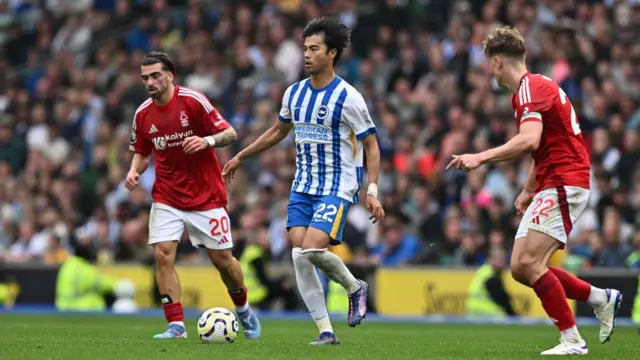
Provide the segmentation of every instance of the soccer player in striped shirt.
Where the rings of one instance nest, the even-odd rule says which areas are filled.
[[[244,284],[242,268],[231,252],[232,242],[229,217],[226,211],[227,199],[225,185],[222,179],[220,167],[214,147],[225,147],[237,138],[236,132],[211,104],[203,94],[189,88],[173,84],[174,74],[174,65],[165,53],[153,52],[145,56],[141,65],[141,77],[150,97],[135,111],[129,149],[134,152],[131,168],[126,178],[126,189],[133,190],[139,183],[139,177],[147,168],[153,155],[155,159],[155,179],[152,191],[153,202],[149,219],[149,243],[154,249],[156,264],[156,276],[166,320],[169,324],[165,332],[155,335],[158,339],[185,338],[187,334],[184,322],[180,283],[175,268],[175,257],[180,238],[186,228],[193,246],[206,249],[211,262],[216,266],[234,304],[246,337],[253,339],[260,337],[260,322],[247,303],[247,290]]]
[[[289,201],[287,227],[294,246],[292,254],[298,288],[305,303],[319,329],[320,335],[311,345],[338,344],[327,313],[323,290],[314,265],[321,269],[327,277],[343,286],[349,294],[350,304],[348,322],[351,327],[360,324],[366,315],[368,288],[367,282],[354,278],[340,258],[327,249],[330,244],[340,244],[347,211],[350,205],[357,201],[363,175],[363,150],[366,151],[368,183],[366,204],[375,223],[384,217],[384,211],[377,198],[378,194],[377,186],[380,157],[375,128],[361,94],[334,73],[334,66],[349,42],[350,33],[347,27],[332,18],[318,18],[309,22],[303,31],[305,66],[311,77],[292,85],[285,91],[278,120],[272,128],[227,163],[223,169],[223,177],[230,180],[244,159],[268,149],[282,140],[294,129],[297,152],[297,169]]]

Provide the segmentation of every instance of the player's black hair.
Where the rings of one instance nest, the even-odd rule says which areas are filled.
[[[146,54],[141,63],[142,66],[147,66],[157,64],[159,63],[162,64],[162,69],[169,72],[174,73],[175,68],[173,63],[169,57],[166,53],[155,51],[153,51],[147,54]]]
[[[306,25],[303,31],[303,39],[313,35],[319,35],[323,37],[323,40],[327,47],[327,51],[332,49],[336,49],[336,55],[334,59],[334,64],[339,60],[345,48],[349,45],[350,39],[350,29],[336,19],[331,17],[320,17],[312,20]]]

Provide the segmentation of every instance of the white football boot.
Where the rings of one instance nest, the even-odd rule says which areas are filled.
[[[581,339],[577,340],[564,339],[560,339],[560,344],[551,349],[542,352],[541,355],[545,356],[548,355],[584,355],[588,354],[588,349],[587,345],[585,341]]]
[[[594,310],[595,315],[600,321],[600,328],[599,339],[601,343],[605,343],[609,341],[615,327],[616,316],[620,308],[622,301],[622,295],[619,290],[611,289],[606,289],[607,301],[600,307]]]

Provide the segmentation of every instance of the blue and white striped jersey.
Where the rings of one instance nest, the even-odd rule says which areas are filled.
[[[297,170],[291,191],[314,195],[335,195],[353,203],[358,201],[358,191],[361,187],[363,174],[363,147],[360,140],[377,131],[370,116],[364,99],[360,93],[337,75],[331,83],[320,89],[313,88],[308,78],[292,85],[285,92],[279,117],[280,121],[288,123],[293,122],[297,152]]]

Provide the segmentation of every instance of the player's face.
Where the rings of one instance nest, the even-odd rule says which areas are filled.
[[[141,66],[141,75],[143,82],[150,97],[157,99],[163,95],[173,80],[173,73],[163,70],[163,65],[158,63],[146,66]]]
[[[504,63],[503,63],[502,59],[496,56],[493,56],[489,58],[489,62],[491,66],[491,69],[492,73],[496,79],[498,84],[500,87],[504,87],[503,81],[503,67]]]
[[[313,35],[306,38],[303,46],[305,65],[306,70],[308,71],[311,76],[319,73],[332,64],[336,53],[336,49],[328,50],[323,38],[321,35]]]

